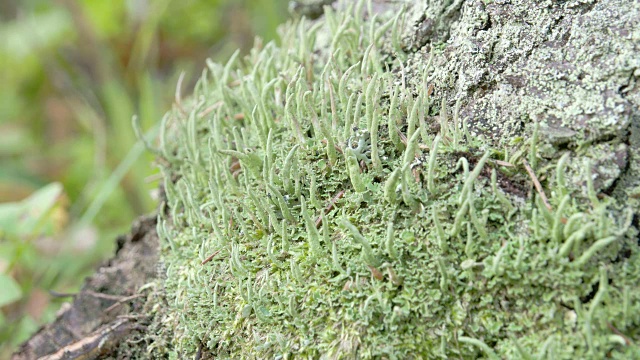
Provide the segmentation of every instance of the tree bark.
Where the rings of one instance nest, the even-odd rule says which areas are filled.
[[[148,291],[141,288],[156,278],[158,262],[158,238],[155,230],[156,216],[150,215],[136,219],[129,234],[117,238],[118,248],[114,257],[96,270],[95,274],[86,280],[80,292],[73,295],[73,301],[63,306],[54,322],[43,327],[26,342],[20,348],[13,356],[13,360],[42,359],[51,360],[74,359],[119,358],[130,358],[130,353],[119,354],[120,344],[139,340],[143,351],[145,327],[150,323],[147,306]]]

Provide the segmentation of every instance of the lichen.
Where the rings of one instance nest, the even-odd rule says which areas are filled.
[[[317,22],[301,20],[282,26],[280,43],[257,44],[245,59],[236,55],[225,65],[209,63],[191,98],[182,101],[164,118],[158,150],[167,200],[157,224],[166,272],[161,284],[166,305],[157,307],[155,328],[172,335],[172,343],[155,343],[152,352],[181,358],[199,352],[218,358],[554,358],[631,358],[640,356],[636,343],[640,340],[640,258],[637,237],[637,203],[627,203],[616,179],[633,189],[636,184],[627,172],[637,168],[637,141],[625,134],[634,102],[607,90],[627,81],[615,74],[626,71],[620,60],[633,62],[626,48],[605,59],[613,72],[594,69],[607,85],[602,89],[584,79],[570,84],[544,69],[547,59],[568,55],[568,44],[581,36],[574,30],[561,31],[559,10],[587,24],[602,4],[503,2],[437,1],[427,6],[425,18],[435,23],[432,37],[409,19],[414,11],[360,1],[327,11]],[[547,138],[545,132],[560,125],[572,132],[568,139]],[[498,37],[491,46],[474,41]],[[510,78],[523,90],[514,91]]]

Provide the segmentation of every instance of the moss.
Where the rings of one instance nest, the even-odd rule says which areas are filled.
[[[526,86],[539,86],[537,96],[504,90],[500,85],[483,89],[482,67],[506,65],[515,57],[534,70],[541,58],[523,56],[534,47],[541,47],[555,6],[576,17],[585,7],[568,4],[534,7],[524,2],[513,2],[515,20],[498,26],[505,40],[531,30],[533,35],[516,46],[493,43],[494,54],[482,53],[482,46],[461,42],[478,36],[501,5],[444,1],[439,8],[428,8],[427,17],[437,17],[437,33],[450,35],[420,40],[403,35],[420,28],[363,1],[336,12],[330,10],[314,24],[303,20],[283,26],[281,43],[258,44],[243,60],[235,56],[225,65],[210,63],[192,97],[179,103],[164,121],[159,150],[168,202],[158,224],[166,275],[162,283],[167,305],[159,307],[156,328],[171,334],[173,344],[155,344],[153,352],[184,356],[204,352],[218,358],[450,358],[604,358],[627,358],[640,355],[627,341],[640,341],[640,255],[633,220],[639,209],[605,193],[627,168],[611,164],[606,155],[635,148],[637,144],[617,136],[626,124],[615,109],[619,96],[589,85],[576,85],[571,95],[557,81],[534,76]],[[593,111],[595,121],[573,131],[570,142],[545,137],[545,132],[581,111]],[[610,105],[597,109],[578,104],[549,109],[556,101],[577,96]],[[524,159],[531,163],[541,191],[534,189]],[[519,100],[510,109],[499,97]],[[451,57],[472,45],[480,50]],[[614,134],[611,140],[603,144],[602,133]],[[568,155],[559,160],[558,146]],[[447,102],[459,100],[451,112]],[[502,118],[517,115],[497,127]],[[509,80],[507,68],[499,76]]]

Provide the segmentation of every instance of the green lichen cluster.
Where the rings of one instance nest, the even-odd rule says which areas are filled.
[[[157,223],[166,275],[159,286],[167,303],[155,309],[158,328],[172,335],[172,344],[157,342],[148,350],[181,358],[200,352],[218,358],[370,358],[555,359],[640,357],[637,344],[640,339],[640,261],[633,209],[594,187],[592,162],[566,149],[558,160],[548,161],[541,157],[540,126],[531,126],[499,148],[469,127],[470,119],[459,114],[465,98],[450,103],[444,95],[432,94],[433,58],[441,55],[436,46],[418,67],[402,39],[403,11],[392,15],[378,12],[363,0],[337,12],[328,7],[323,18],[313,24],[302,20],[282,27],[281,43],[258,44],[245,59],[235,54],[226,65],[209,64],[190,99],[179,102],[163,121],[157,153],[165,181],[166,204]],[[531,166],[543,192],[536,191],[524,166]],[[403,71],[406,59],[412,59],[411,71]],[[568,164],[582,172],[567,173]]]

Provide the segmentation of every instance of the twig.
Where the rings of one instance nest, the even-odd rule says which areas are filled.
[[[224,104],[224,103],[222,100],[217,102],[200,112],[198,115],[201,118],[209,114],[214,110],[215,110]]]
[[[522,162],[525,167],[525,168],[532,180],[537,191],[548,210],[551,211],[553,210],[544,192],[540,183],[532,169],[529,165],[527,161],[523,159]]]
[[[515,165],[508,162],[499,160],[498,160],[493,161],[498,165],[508,167],[515,167]]]
[[[201,265],[204,265],[211,261],[216,255],[220,253],[221,250],[218,250],[216,251],[201,262]]]
[[[380,270],[375,267],[371,266],[372,265],[367,265],[373,277],[378,280],[381,281],[384,279],[384,276]]]
[[[403,133],[398,129],[397,131],[399,135],[400,139],[405,146],[407,145],[407,138],[405,134]]]
[[[153,315],[147,314],[128,314],[124,315],[119,315],[118,314],[117,319],[134,320],[153,317]]]
[[[127,297],[125,296],[114,295],[108,294],[99,293],[92,291],[85,291],[79,294],[85,294],[93,297],[98,298],[116,301],[119,301]]]
[[[610,330],[611,330],[616,334],[623,338],[627,346],[632,345],[633,343],[632,341],[619,330],[613,326],[610,322],[606,322],[606,323]]]
[[[106,310],[105,308],[105,312],[109,312],[119,306],[128,301],[144,296],[144,294],[137,294],[123,298],[107,308]]]
[[[334,149],[340,153],[340,154],[344,154],[343,150],[336,144],[334,144]],[[321,142],[323,145],[327,145],[328,141],[326,139],[322,139]]]
[[[330,201],[326,208],[325,207],[324,213],[325,215],[332,210],[335,205],[335,204],[340,198],[344,196],[345,192],[345,190],[340,190]],[[322,216],[321,216],[316,219],[315,225],[317,229],[322,223]]]
[[[140,330],[144,327],[131,322],[127,319],[120,319],[112,323],[97,330],[78,341],[63,347],[56,352],[40,358],[42,360],[82,359],[94,358],[98,358],[101,353],[107,348],[117,345],[120,339],[127,335],[131,331],[136,329]]]

